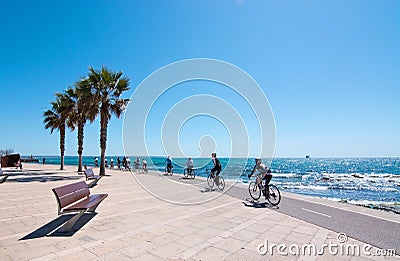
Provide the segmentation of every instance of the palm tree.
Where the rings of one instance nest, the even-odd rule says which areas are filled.
[[[105,158],[107,135],[107,127],[113,113],[119,119],[130,100],[121,98],[121,94],[125,91],[129,90],[129,80],[127,77],[123,77],[123,71],[115,72],[111,71],[104,67],[100,70],[96,70],[90,67],[88,76],[85,80],[83,84],[90,84],[92,92],[94,96],[93,100],[100,116],[100,147],[101,151],[100,170],[100,175],[105,175]]]
[[[52,134],[55,129],[59,130],[60,136],[60,148],[61,160],[60,169],[63,170],[64,168],[64,161],[65,143],[65,139],[66,121],[68,116],[68,112],[70,111],[72,104],[68,102],[68,100],[64,95],[57,93],[56,96],[56,101],[52,102],[51,101],[52,109],[48,110],[43,113],[44,118],[43,123],[45,124],[45,128],[48,129],[50,128]]]
[[[66,97],[72,105],[72,109],[69,113],[67,123],[68,127],[73,130],[77,127],[78,153],[79,158],[78,163],[78,172],[82,172],[82,157],[83,151],[84,129],[87,119],[92,123],[95,119],[97,112],[96,108],[91,105],[93,101],[93,96],[89,85],[85,84],[85,81],[80,81],[75,84],[75,89],[69,87],[65,92]]]

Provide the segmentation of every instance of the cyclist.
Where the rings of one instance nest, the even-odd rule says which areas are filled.
[[[147,173],[148,171],[147,166],[147,162],[143,157],[142,162],[142,167],[143,173]]]
[[[139,157],[136,157],[135,162],[134,160],[134,164],[136,171],[139,171],[140,164],[140,160]]]
[[[269,196],[267,195],[266,194],[267,188],[269,183],[272,178],[271,170],[263,164],[260,162],[262,162],[261,158],[255,158],[255,165],[252,171],[248,176],[248,178],[251,178],[256,169],[257,170],[259,171],[259,175],[257,175],[257,184],[258,184],[262,181],[260,180],[265,180],[265,186],[263,191],[262,192],[264,196]]]
[[[215,152],[211,154],[212,159],[214,164],[214,168],[212,169],[211,170],[211,174],[213,178],[214,178],[217,185],[218,185],[218,181],[219,179],[217,178],[219,175],[222,167],[220,162],[218,158],[217,159],[217,155]],[[214,173],[216,173],[216,178],[214,174]]]
[[[168,155],[164,163],[165,164],[166,162],[167,166],[167,173],[170,173],[173,167],[171,157],[169,156]]]
[[[191,157],[189,157],[186,163],[186,169],[188,174],[191,175],[192,171],[194,167],[194,163]]]

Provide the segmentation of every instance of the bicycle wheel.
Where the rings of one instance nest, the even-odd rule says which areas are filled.
[[[214,178],[210,175],[212,174],[210,174],[207,179],[208,186],[211,188],[214,186]]]
[[[250,196],[255,200],[258,200],[260,198],[261,194],[260,186],[254,181],[250,182],[250,183],[248,188]]]
[[[195,171],[196,170],[192,169],[191,174],[191,178],[194,179],[195,179]]]
[[[188,170],[186,169],[184,169],[184,177],[187,178],[188,178]]]
[[[269,194],[267,198],[267,199],[271,205],[276,206],[280,203],[281,199],[281,197],[279,189],[274,185],[269,185]]]
[[[223,190],[225,186],[225,184],[224,180],[222,176],[218,176],[218,178],[217,187],[221,190]]]

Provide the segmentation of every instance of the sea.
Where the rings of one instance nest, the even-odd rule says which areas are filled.
[[[275,184],[283,191],[328,199],[373,208],[388,210],[400,214],[400,158],[395,156],[390,158],[277,158],[263,161],[270,162],[273,176],[271,183]],[[254,159],[236,158],[220,158],[223,169],[221,174],[227,179],[235,179],[244,184],[249,182],[247,175],[252,169],[254,165]],[[212,168],[211,159],[205,158],[194,159],[197,176],[208,177],[207,170]],[[149,170],[165,171],[165,157],[139,157],[147,160]],[[182,175],[186,160],[184,158],[173,159],[174,175]],[[60,164],[60,156],[36,156],[41,162],[43,157],[46,159],[46,164]],[[65,165],[78,165],[78,157],[65,156]],[[83,165],[94,166],[94,156],[83,156]],[[108,164],[113,158],[116,165],[117,156],[107,156]],[[131,166],[136,157],[131,155]]]

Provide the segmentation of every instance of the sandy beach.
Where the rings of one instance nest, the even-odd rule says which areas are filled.
[[[208,191],[203,187],[169,181],[167,177],[155,172],[138,175],[140,182],[158,188],[158,198],[144,189],[130,173],[114,170],[107,170],[107,175],[101,179],[96,186],[90,189],[92,194],[107,193],[108,197],[100,204],[94,216],[83,216],[77,225],[78,229],[74,233],[64,234],[56,232],[62,224],[57,214],[57,203],[51,189],[62,185],[84,180],[85,176],[76,174],[76,166],[68,166],[61,172],[56,165],[25,164],[23,170],[7,168],[3,171],[10,175],[6,182],[0,185],[0,234],[1,260],[69,260],[74,257],[83,260],[221,260],[327,260],[331,259],[356,260],[390,260],[396,257],[381,257],[364,255],[333,255],[327,251],[321,255],[312,256],[302,255],[280,255],[276,249],[273,253],[260,254],[260,245],[267,240],[269,244],[299,245],[312,244],[318,247],[331,243],[338,243],[338,233],[280,213],[271,208],[257,208],[247,207],[237,198],[224,194],[219,191]],[[346,244],[364,246],[365,243],[348,237]],[[189,204],[173,204],[172,200],[183,201]],[[369,251],[376,254],[379,250],[373,246]]]

